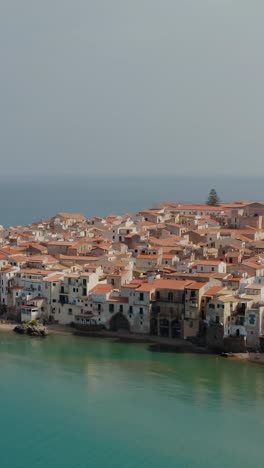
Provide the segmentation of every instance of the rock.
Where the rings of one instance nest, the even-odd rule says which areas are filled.
[[[27,333],[27,329],[25,325],[18,325],[12,330],[15,332],[19,334],[25,334]]]
[[[26,334],[33,337],[34,336],[44,337],[48,334],[46,329],[44,327],[40,326],[33,325],[27,324],[20,324],[22,325],[18,325],[12,330],[15,332],[19,334]]]

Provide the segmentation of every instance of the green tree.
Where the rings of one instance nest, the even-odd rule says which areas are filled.
[[[215,206],[220,204],[220,199],[215,189],[211,189],[208,196],[207,203],[208,205]]]

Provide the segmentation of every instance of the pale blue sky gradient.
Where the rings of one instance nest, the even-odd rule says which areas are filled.
[[[264,0],[12,0],[0,0],[0,146],[1,174],[54,174],[58,175],[99,174],[192,174],[260,175],[263,168],[264,138],[264,26]]]

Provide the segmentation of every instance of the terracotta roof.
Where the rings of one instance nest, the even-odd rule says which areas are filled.
[[[196,290],[198,290],[204,287],[205,285],[205,283],[201,282],[195,282],[191,283],[192,284],[186,286],[185,289]]]
[[[105,294],[109,293],[113,290],[113,286],[109,284],[98,284],[90,290],[91,293],[98,294]]]
[[[190,281],[172,280],[168,279],[156,279],[155,281],[154,279],[153,285],[158,289],[165,289],[182,290],[188,286],[192,283],[194,282]]]
[[[41,269],[21,269],[21,270],[17,272],[20,273],[32,275],[36,275],[43,276],[43,277],[47,276],[52,273],[54,274],[54,271],[50,270]]]
[[[264,284],[256,284],[255,283],[245,286],[245,289],[254,290],[260,290],[264,288]]]
[[[213,297],[217,295],[223,288],[223,286],[214,286],[210,288],[203,294],[203,295],[207,297]]]
[[[150,291],[155,290],[155,287],[154,283],[143,283],[137,290],[137,291],[144,292],[152,292]]]
[[[53,274],[55,275],[45,278],[44,278],[43,282],[59,282],[63,277],[63,275],[58,273],[59,274]]]

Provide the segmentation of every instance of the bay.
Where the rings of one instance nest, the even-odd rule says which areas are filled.
[[[231,361],[217,356],[211,356],[153,352],[144,344],[119,343],[107,339],[83,338],[71,336],[49,336],[46,340],[33,339],[2,332],[0,336],[0,387],[1,407],[0,446],[1,468],[49,467],[79,468],[83,467],[106,468],[143,468],[223,468],[257,468],[263,466],[264,400],[264,369],[255,365]]]

